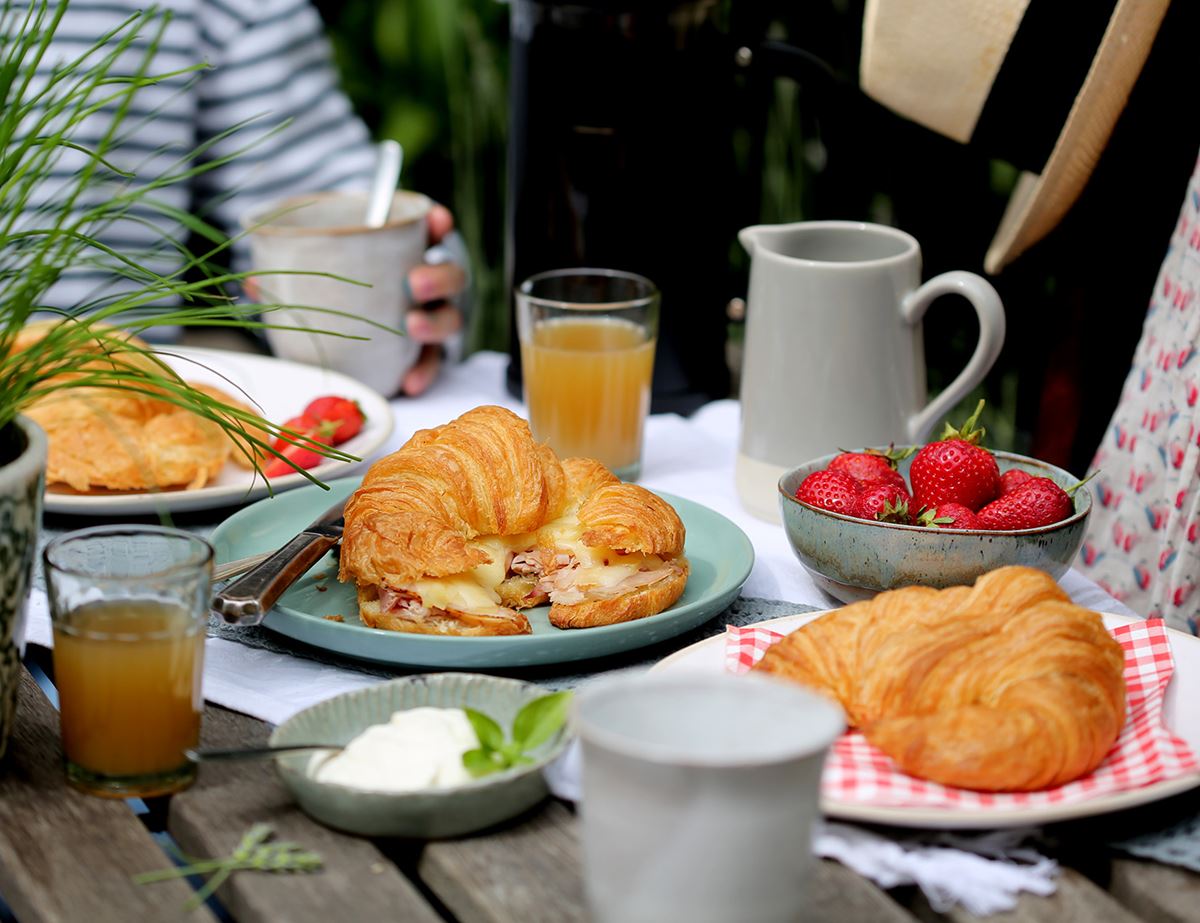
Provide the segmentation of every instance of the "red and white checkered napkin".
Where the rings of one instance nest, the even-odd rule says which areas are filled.
[[[949,787],[911,777],[899,771],[888,757],[867,742],[860,732],[847,732],[836,742],[827,762],[822,782],[825,799],[858,805],[1011,810],[1079,802],[1099,795],[1131,790],[1198,771],[1200,763],[1188,745],[1165,729],[1162,713],[1165,693],[1174,668],[1167,633],[1162,619],[1129,623],[1110,630],[1125,652],[1127,712],[1122,732],[1103,763],[1089,776],[1056,788],[1027,793],[991,794]],[[746,673],[782,635],[761,628],[727,626],[726,668],[733,673]]]

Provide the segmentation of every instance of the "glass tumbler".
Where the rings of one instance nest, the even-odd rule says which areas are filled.
[[[195,778],[195,766],[186,759],[183,751],[198,744],[202,708],[201,679],[213,551],[207,542],[185,531],[151,526],[100,526],[69,533],[52,541],[43,552],[53,631],[55,680],[59,694],[62,737],[68,784],[93,795],[118,798],[160,795],[186,788]]]
[[[526,279],[516,290],[518,333],[521,346],[525,396],[534,437],[547,442],[561,458],[579,456],[597,459],[624,480],[636,479],[640,473],[645,418],[649,409],[654,356],[658,329],[660,294],[652,282],[638,275],[615,270],[576,268],[545,272]]]

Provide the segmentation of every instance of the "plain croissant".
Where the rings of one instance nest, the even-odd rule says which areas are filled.
[[[357,582],[361,619],[373,627],[427,634],[480,635],[529,633],[531,625],[518,610],[551,601],[550,622],[560,628],[592,627],[643,617],[669,607],[683,591],[688,572],[682,523],[670,504],[641,487],[622,483],[597,461],[586,459],[559,460],[552,450],[534,440],[525,421],[501,407],[481,406],[442,426],[417,432],[400,450],[374,464],[346,506],[339,578]]]
[[[816,619],[769,648],[756,668],[822,690],[842,703],[850,721],[907,774],[958,787],[988,791],[1028,791],[1064,784],[1093,771],[1102,761],[1119,734],[1125,716],[1124,656],[1097,613],[1076,606],[1046,573],[1026,567],[1004,567],[980,577],[974,586],[935,590],[916,586],[888,592]]]

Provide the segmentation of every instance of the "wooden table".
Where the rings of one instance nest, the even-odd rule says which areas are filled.
[[[83,796],[66,787],[62,775],[57,712],[28,672],[20,689],[19,715],[0,779],[0,892],[20,923],[186,920],[213,921],[225,916],[236,921],[312,921],[401,920],[413,923],[565,923],[586,920],[577,821],[568,806],[552,800],[519,820],[484,835],[442,842],[375,841],[339,834],[312,821],[296,808],[266,762],[204,766],[193,789],[151,803],[149,813],[139,818],[125,803]],[[1153,827],[1200,808],[1200,795],[1188,794],[1136,812],[1051,828],[1063,870],[1053,898],[1023,896],[1015,913],[993,918],[1002,921],[1072,923],[1111,921],[1194,921],[1200,919],[1200,874],[1114,855],[1102,845],[1119,832]],[[132,875],[169,866],[161,828],[189,855],[227,855],[250,826],[258,821],[273,824],[277,835],[320,853],[324,870],[304,875],[237,873],[216,892],[221,908],[181,912],[192,890],[182,880],[137,887]],[[913,887],[884,892],[838,863],[819,862],[809,905],[797,912],[797,920],[845,923],[911,923],[915,920],[975,920],[959,909],[938,915]],[[205,712],[203,738],[206,746],[234,746],[266,741],[268,724],[212,705]]]

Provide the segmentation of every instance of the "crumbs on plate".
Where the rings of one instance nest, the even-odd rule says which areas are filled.
[[[332,614],[323,616],[323,619],[341,623],[344,622],[344,616],[340,614]]]

